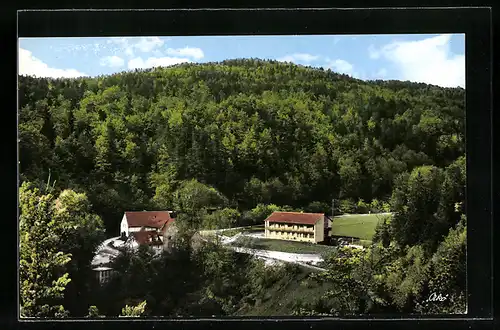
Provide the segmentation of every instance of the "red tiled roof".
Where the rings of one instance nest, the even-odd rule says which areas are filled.
[[[129,227],[151,227],[161,229],[164,225],[169,223],[174,220],[170,215],[169,211],[143,211],[141,212],[125,212],[125,214]]]
[[[290,212],[273,212],[265,221],[280,223],[304,224],[314,225],[319,220],[324,217],[324,213],[312,213]]]
[[[162,245],[163,243],[160,238],[160,234],[154,231],[140,231],[138,232],[132,232],[131,234],[139,245]]]

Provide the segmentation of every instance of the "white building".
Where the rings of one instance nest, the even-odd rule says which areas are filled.
[[[326,237],[330,236],[331,226],[331,220],[322,213],[287,212],[282,212],[274,211],[269,217],[264,220],[265,228],[265,237],[268,238],[315,243],[324,242]]]
[[[120,232],[121,236],[129,237],[131,233],[143,231],[152,231],[160,233],[163,233],[170,223],[174,221],[174,216],[172,211],[143,211],[141,212],[125,212],[120,225]]]
[[[96,276],[101,284],[106,282],[110,277],[113,269],[109,267],[113,258],[117,256],[120,252],[117,248],[121,246],[127,246],[135,250],[140,245],[149,245],[155,252],[160,253],[164,248],[164,240],[167,230],[174,221],[174,215],[172,211],[143,211],[141,212],[125,212],[120,225],[120,230],[121,236],[108,239],[101,244],[92,262],[93,269],[96,273]],[[169,233],[166,237],[170,237]]]

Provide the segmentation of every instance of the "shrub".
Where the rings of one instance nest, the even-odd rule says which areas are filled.
[[[279,211],[286,212],[301,212],[302,210],[297,208],[293,208],[293,207],[288,205],[284,205],[279,207]]]
[[[382,210],[382,203],[377,199],[373,199],[370,204],[369,208],[372,213],[380,213]]]
[[[146,308],[146,301],[142,302],[136,306],[131,306],[127,305],[123,308],[120,316],[125,317],[138,317],[142,316],[145,312]]]
[[[216,210],[215,212],[205,215],[202,222],[202,227],[205,229],[212,229],[229,228],[234,226],[238,221],[240,214],[236,209],[225,208],[221,210]]]
[[[301,281],[301,286],[302,286],[309,289],[314,288],[316,285],[317,284],[313,281],[309,279],[303,279],[305,280]]]
[[[300,273],[300,268],[297,264],[287,263],[285,265],[285,272],[290,275],[296,275]]]
[[[95,306],[93,305],[89,307],[88,312],[87,318],[93,318],[102,317],[99,313],[98,308]]]
[[[385,212],[391,212],[391,207],[390,203],[386,202],[383,202],[382,205],[382,211]]]
[[[326,203],[317,201],[313,201],[306,207],[304,208],[305,212],[318,213],[327,213],[331,212],[331,207]]]
[[[240,247],[247,248],[256,248],[257,244],[257,239],[251,237],[243,236],[237,240],[235,245]]]
[[[355,213],[356,211],[356,205],[353,200],[349,199],[345,199],[340,202],[340,209],[341,213]]]
[[[362,199],[359,199],[356,205],[356,212],[359,213],[363,214],[368,213],[369,209],[369,205]]]
[[[386,217],[382,221],[378,223],[375,229],[375,233],[373,237],[373,241],[376,242],[380,242],[384,247],[388,247],[390,243],[391,232],[390,229],[390,219]]]

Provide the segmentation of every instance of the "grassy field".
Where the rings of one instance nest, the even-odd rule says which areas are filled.
[[[250,239],[245,237],[237,240],[232,244],[235,246],[243,246],[258,249],[273,251],[278,251],[282,252],[295,253],[314,254],[327,252],[332,251],[334,247],[325,245],[315,244],[304,242],[287,241],[283,240],[271,239],[258,239],[260,238]],[[248,242],[251,241],[251,245],[245,245],[244,242]]]
[[[369,215],[359,215],[339,216],[334,218],[332,226],[332,236],[342,236],[358,238],[364,241],[365,244],[370,244],[366,241],[371,241],[372,238],[375,232],[376,225],[388,215],[367,214]]]

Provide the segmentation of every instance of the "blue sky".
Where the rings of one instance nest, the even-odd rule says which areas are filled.
[[[465,86],[465,34],[421,35],[351,35],[291,36],[206,36],[172,37],[60,38],[19,38],[19,74],[49,77],[65,77],[94,76],[142,68],[170,65],[185,62],[210,62],[236,58],[251,58],[272,59],[317,67],[321,67],[362,79],[394,79],[428,83],[446,87]]]

